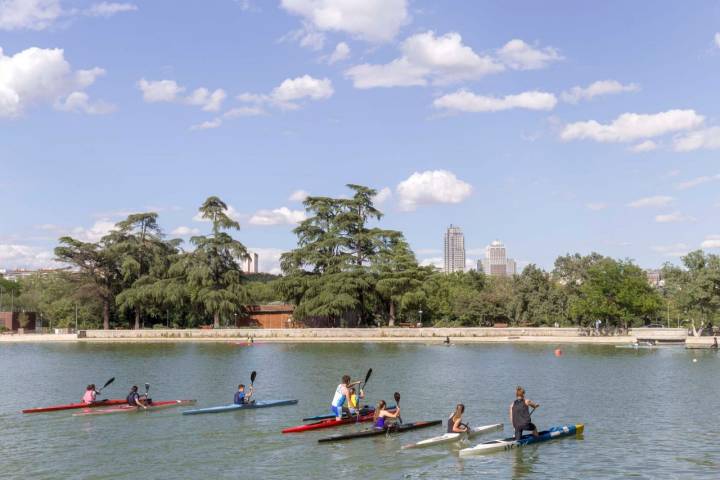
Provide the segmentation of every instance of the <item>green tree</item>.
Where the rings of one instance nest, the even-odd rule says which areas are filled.
[[[516,324],[539,326],[540,325],[549,325],[557,321],[561,322],[564,318],[565,304],[565,296],[563,291],[556,283],[552,281],[550,275],[535,265],[531,264],[524,268],[521,274],[515,277],[513,283],[513,293],[509,308],[511,317]]]
[[[683,266],[679,267],[666,264],[663,269],[663,275],[665,279],[665,285],[670,299],[677,309],[692,319],[696,318],[700,320],[701,324],[707,324],[717,320],[720,309],[720,256],[712,254],[707,254],[700,250],[696,250],[681,258]]]
[[[220,328],[221,318],[229,319],[235,314],[242,313],[247,298],[243,283],[243,273],[238,262],[249,257],[244,245],[229,234],[226,230],[239,230],[240,224],[228,216],[226,204],[218,197],[210,196],[199,209],[202,218],[211,222],[213,232],[209,235],[192,237],[191,242],[195,247],[194,251],[180,257],[171,275],[176,279],[185,277],[187,284],[187,290],[178,288],[177,281],[171,282],[164,290],[166,297],[183,296],[189,293],[190,302],[200,306],[205,313],[212,317],[214,328]]]

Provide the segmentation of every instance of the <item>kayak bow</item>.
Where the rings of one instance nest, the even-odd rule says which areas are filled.
[[[41,413],[76,409],[101,407],[106,406],[123,405],[128,402],[124,399],[107,399],[103,400],[100,400],[90,404],[84,403],[77,403],[44,407],[26,409],[22,410],[22,413]]]
[[[404,445],[401,449],[419,448],[451,443],[453,443],[461,440],[464,438],[472,438],[481,434],[502,429],[504,425],[501,423],[489,425],[471,428],[467,433],[447,433],[443,435],[430,438],[412,444]]]
[[[523,435],[519,441],[513,437],[485,442],[479,444],[473,447],[460,450],[459,456],[468,456],[495,452],[509,450],[525,446],[526,445],[548,441],[557,438],[578,434],[582,434],[584,430],[584,424],[570,424],[568,425],[556,426],[545,431],[539,432],[539,436],[535,437],[531,434]]]
[[[149,411],[175,407],[186,405],[194,405],[197,400],[174,400],[170,401],[162,401],[154,402],[145,409],[136,406],[124,405],[115,407],[94,409],[95,410],[88,410],[78,413],[73,414],[73,416],[78,416],[101,415],[120,413],[128,413]]]
[[[183,411],[182,414],[185,415],[204,414],[209,413],[218,413],[241,410],[273,407],[297,404],[299,400],[293,399],[291,400],[270,400],[258,401],[248,404],[234,404]]]
[[[318,442],[324,443],[329,442],[343,441],[348,440],[373,436],[384,435],[394,433],[403,433],[407,431],[438,425],[442,423],[441,419],[440,420],[424,421],[395,425],[382,429],[375,429],[377,428],[346,434],[341,434],[319,439]]]

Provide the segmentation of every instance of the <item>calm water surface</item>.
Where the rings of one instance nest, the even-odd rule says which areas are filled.
[[[349,344],[308,345],[164,344],[136,345],[81,344],[9,345],[0,345],[0,470],[2,478],[45,479],[70,478],[104,479],[239,478],[396,478],[649,478],[720,478],[720,387],[720,357],[714,352],[666,348],[641,351],[594,346],[565,346],[562,358],[553,356],[554,346],[482,345],[465,346]],[[294,435],[280,435],[281,428],[298,424],[303,416],[325,413],[340,377],[345,371],[359,378],[370,366],[375,370],[367,389],[370,400],[391,399],[393,391],[401,391],[404,421],[445,419],[458,401],[466,403],[466,418],[474,426],[507,421],[507,412],[517,384],[526,386],[528,397],[542,404],[532,418],[540,428],[563,423],[586,423],[585,435],[480,457],[459,459],[456,446],[400,451],[402,445],[441,433],[445,427],[421,430],[390,438],[378,437],[337,444],[317,444],[320,437],[367,427],[353,426]],[[106,392],[111,398],[125,397],[129,385],[149,382],[154,400],[196,398],[200,407],[231,403],[235,385],[247,382],[251,370],[257,370],[257,398],[298,398],[299,405],[261,410],[183,417],[178,409],[144,413],[75,418],[68,412],[22,416],[22,408],[78,401],[87,383],[101,384],[112,375],[118,379]],[[499,437],[497,432],[479,438],[476,442]]]

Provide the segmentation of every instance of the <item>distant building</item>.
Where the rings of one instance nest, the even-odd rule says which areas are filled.
[[[444,272],[446,273],[461,272],[465,270],[465,264],[466,260],[465,253],[464,235],[459,227],[450,225],[445,234],[444,239]]]
[[[242,268],[243,272],[248,273],[259,273],[259,257],[257,253],[252,252],[248,252],[248,257],[243,260],[241,268]]]
[[[497,239],[485,248],[485,258],[482,262],[478,261],[478,270],[483,272],[487,275],[494,276],[511,276],[516,274],[516,263],[514,259],[507,258],[506,249],[503,243]]]
[[[664,279],[662,275],[662,271],[657,269],[651,269],[645,271],[647,280],[649,285],[654,288],[661,287],[665,285]]]
[[[44,276],[72,271],[72,267],[63,267],[65,268],[47,269],[39,269],[35,270],[25,269],[16,269],[12,270],[0,269],[0,276],[9,281],[18,281],[19,279],[37,275]]]

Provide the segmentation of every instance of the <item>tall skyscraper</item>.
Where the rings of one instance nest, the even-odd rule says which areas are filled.
[[[464,236],[460,228],[451,224],[447,230],[444,237],[444,273],[461,272],[465,270],[465,263],[466,259],[465,254]]]
[[[242,263],[241,268],[245,273],[259,273],[259,254],[252,252],[248,252],[248,257],[244,259]]]
[[[503,243],[498,240],[495,240],[485,248],[485,258],[482,262],[482,270],[486,275],[497,276],[510,276],[516,274],[516,262],[512,259],[507,258],[506,249]]]

